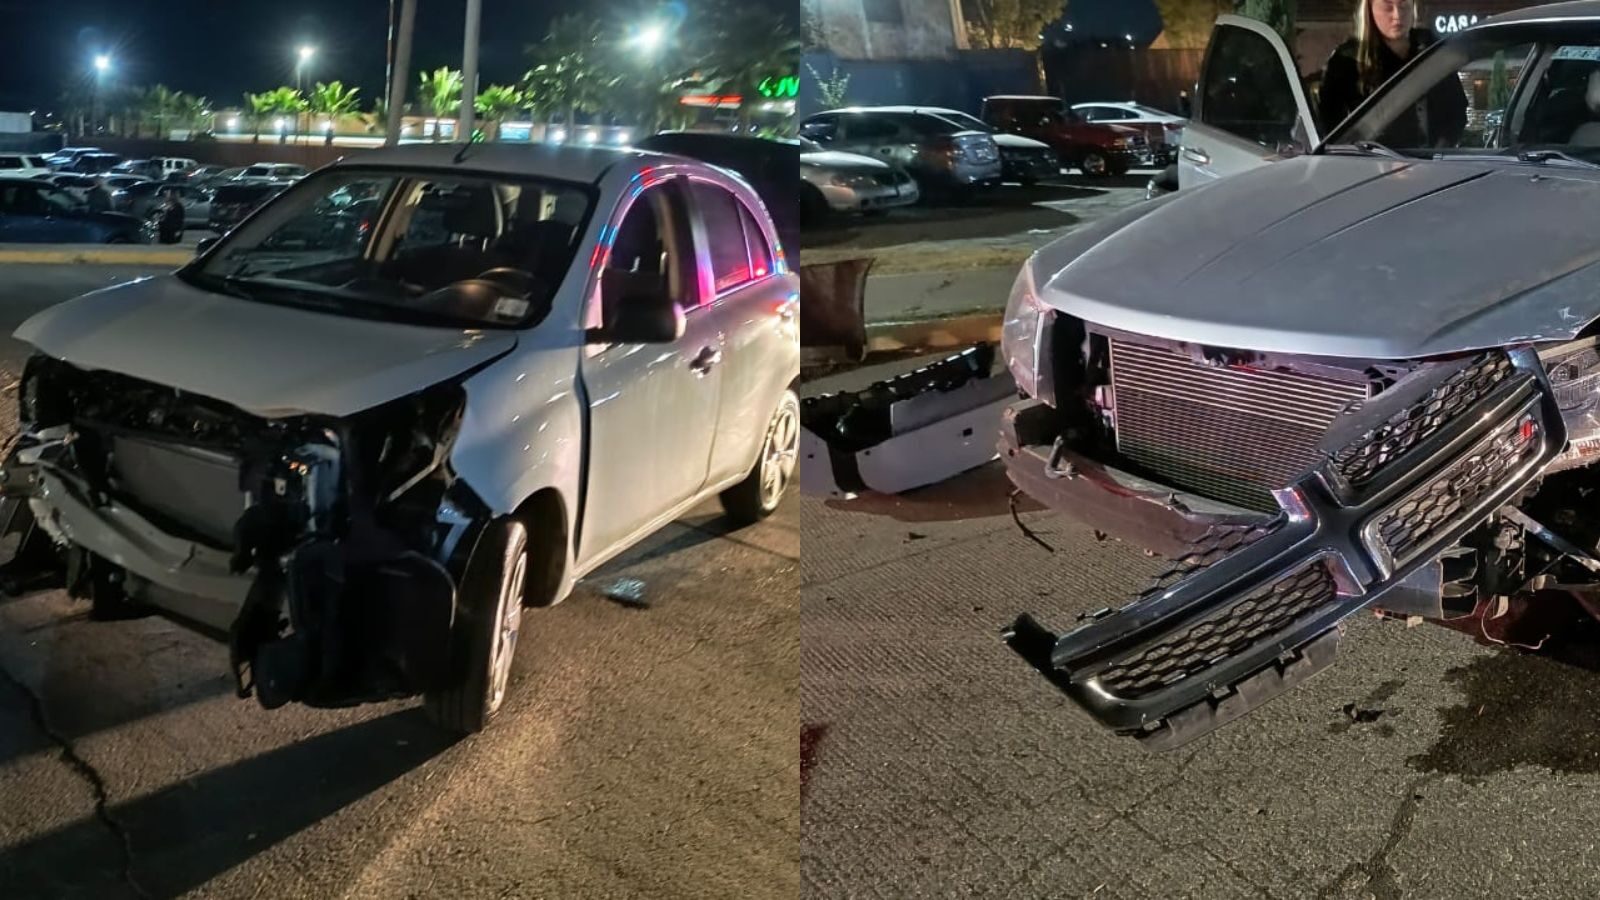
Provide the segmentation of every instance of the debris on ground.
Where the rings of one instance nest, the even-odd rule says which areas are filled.
[[[645,584],[642,580],[634,578],[619,578],[601,592],[604,597],[625,607],[637,609],[646,609],[650,607],[650,603],[645,599]]]

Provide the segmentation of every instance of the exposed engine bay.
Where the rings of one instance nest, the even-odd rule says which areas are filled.
[[[98,613],[151,605],[227,640],[238,693],[270,709],[292,701],[318,706],[341,706],[417,694],[447,680],[458,582],[489,515],[487,507],[452,473],[448,460],[467,400],[460,378],[346,418],[304,415],[268,419],[192,394],[104,371],[85,371],[43,355],[28,363],[20,387],[21,431],[0,472],[0,494],[13,509],[11,530],[24,534],[17,562],[51,560],[63,568],[69,592],[92,601]]]
[[[1102,530],[1168,557],[1169,566],[1151,586],[1121,607],[1084,615],[1078,627],[1058,635],[1024,614],[1005,632],[1008,645],[1105,725],[1156,750],[1178,746],[1254,709],[1332,663],[1344,619],[1359,609],[1444,622],[1514,617],[1534,603],[1575,603],[1600,619],[1600,517],[1591,512],[1600,474],[1600,352],[1593,337],[1540,348],[1521,346],[1412,361],[1330,359],[1254,353],[1125,334],[1057,314],[1044,336],[1033,396],[1007,410],[1000,448],[1013,482],[1036,498]]]

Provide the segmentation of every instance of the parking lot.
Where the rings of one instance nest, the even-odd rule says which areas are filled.
[[[798,889],[798,526],[795,500],[759,526],[729,533],[714,505],[697,509],[591,577],[564,604],[526,614],[506,705],[489,731],[455,743],[439,737],[413,700],[335,711],[289,707],[269,712],[234,695],[225,647],[155,617],[123,622],[89,621],[86,606],[53,589],[0,596],[0,896],[9,898],[224,897],[714,897],[793,896]],[[84,290],[153,270],[70,266],[10,266],[0,290],[0,329],[7,333],[33,310]],[[23,347],[12,343],[0,355],[0,422],[15,422],[14,385]]]
[[[1537,655],[1484,645],[1443,627],[1352,617],[1336,666],[1253,714],[1193,744],[1159,756],[1101,730],[1000,642],[1000,631],[1022,610],[1063,631],[1081,613],[1120,603],[1160,568],[1158,561],[1020,498],[1019,517],[1040,541],[1026,536],[1012,519],[1003,469],[997,464],[904,496],[802,501],[802,878],[808,895],[829,897],[1166,898],[1561,898],[1590,896],[1600,870],[1595,834],[1600,818],[1600,673],[1593,657],[1594,629],[1561,633]],[[867,377],[846,375],[820,387],[832,390]]]

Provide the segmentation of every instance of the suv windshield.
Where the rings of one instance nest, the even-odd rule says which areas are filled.
[[[1600,163],[1600,23],[1549,22],[1489,27],[1471,31],[1436,46],[1328,137],[1327,145],[1334,150],[1354,146],[1366,152],[1392,152],[1420,158],[1499,158],[1511,161],[1573,164]]]
[[[527,325],[543,317],[571,262],[593,202],[588,188],[563,182],[495,177],[440,176],[422,173],[341,169],[310,177],[274,200],[245,225],[228,235],[206,258],[183,272],[193,284],[251,299],[307,306],[338,313],[412,322],[502,326]]]

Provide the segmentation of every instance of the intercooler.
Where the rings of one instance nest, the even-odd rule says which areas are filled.
[[[234,542],[233,527],[245,508],[247,498],[239,483],[239,462],[222,453],[119,434],[111,439],[111,473],[114,488],[141,511],[158,515],[164,523],[169,523],[217,548],[231,549]]]
[[[1351,371],[1349,379],[1201,363],[1178,351],[1112,339],[1110,343],[1115,435],[1120,452],[1171,486],[1253,510],[1276,511],[1277,505],[1269,492],[1286,486],[1316,460],[1318,444],[1338,414],[1369,395],[1369,381],[1358,371]]]

